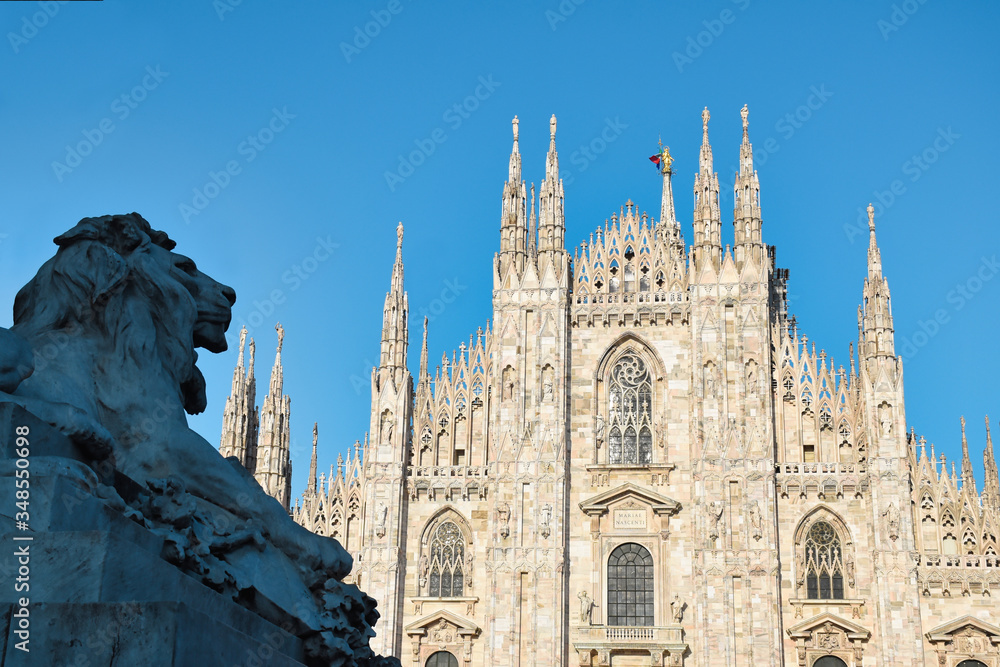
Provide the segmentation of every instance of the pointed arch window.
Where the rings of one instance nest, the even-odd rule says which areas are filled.
[[[462,597],[464,590],[465,538],[458,526],[453,521],[445,521],[438,526],[430,542],[429,551],[429,585],[428,592],[431,597]]]
[[[807,595],[808,599],[844,599],[844,574],[843,551],[840,539],[832,525],[825,521],[818,521],[810,527],[805,542],[805,562]]]
[[[653,407],[651,375],[642,359],[634,353],[627,353],[618,359],[610,371],[608,397],[608,422],[609,464],[650,464],[652,456],[653,425],[651,416]]]

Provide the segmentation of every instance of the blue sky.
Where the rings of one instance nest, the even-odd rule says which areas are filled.
[[[777,246],[778,265],[791,269],[790,296],[802,331],[845,366],[865,271],[866,236],[857,225],[868,202],[875,201],[884,268],[892,290],[898,352],[908,340],[913,346],[905,367],[908,422],[951,459],[959,455],[959,415],[965,414],[980,484],[985,412],[1000,418],[996,259],[1000,242],[993,191],[1000,140],[996,111],[1000,106],[1000,8],[995,4],[925,0],[819,3],[716,0],[702,3],[573,1],[438,4],[419,0],[284,4],[229,0],[170,3],[108,2],[97,3],[0,2],[0,126],[5,147],[0,165],[4,201],[0,237],[0,326],[10,326],[13,295],[55,250],[50,240],[85,216],[137,211],[170,234],[205,272],[237,289],[232,336],[247,321],[257,342],[260,401],[273,357],[276,319],[285,326],[285,388],[292,398],[293,492],[304,488],[314,420],[320,423],[320,468],[328,466],[368,429],[370,367],[377,358],[382,304],[389,283],[397,220],[406,226],[404,255],[411,312],[411,369],[416,372],[423,311],[429,314],[432,365],[490,318],[491,262],[498,245],[500,199],[510,148],[510,119],[518,114],[525,180],[542,180],[550,114],[559,116],[558,143],[566,190],[567,244],[577,244],[630,198],[643,210],[658,211],[660,181],[647,160],[661,135],[674,156],[676,207],[688,240],[703,106],[711,109],[710,133],[722,190],[724,238],[731,238],[732,175],[737,166],[741,106],[750,105],[750,130],[761,181],[765,242]],[[222,354],[202,353],[200,365],[209,383],[209,410],[189,422],[216,445],[237,350]],[[336,245],[329,260],[312,263],[316,248]],[[442,309],[442,291],[456,298]]]

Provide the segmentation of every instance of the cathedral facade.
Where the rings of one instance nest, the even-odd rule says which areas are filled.
[[[375,651],[399,656],[406,667],[693,665],[1000,667],[1000,483],[990,441],[986,440],[984,491],[978,493],[964,434],[960,475],[906,426],[902,360],[896,355],[890,297],[869,206],[868,270],[862,286],[858,343],[845,370],[799,331],[786,306],[787,271],[776,266],[774,248],[763,241],[760,195],[744,107],[740,167],[735,182],[734,238],[724,233],[705,110],[698,174],[694,178],[693,243],[685,243],[675,214],[670,153],[659,155],[664,190],[657,220],[643,213],[630,201],[578,246],[565,246],[564,199],[552,117],[545,175],[537,195],[523,182],[516,117],[500,221],[500,248],[493,261],[493,317],[435,369],[429,365],[425,322],[418,377],[408,372],[408,304],[403,282],[402,225],[384,311],[379,366],[373,369],[370,434],[327,476],[316,477],[315,445],[307,491],[290,509],[298,523],[341,541],[355,558],[352,580],[380,602]]]

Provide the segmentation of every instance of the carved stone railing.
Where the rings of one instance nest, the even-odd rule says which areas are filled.
[[[867,473],[867,465],[863,463],[817,462],[810,463],[785,463],[777,464],[776,468],[776,472],[780,474],[857,474],[862,475]]]
[[[925,554],[918,554],[918,566],[931,567],[960,568],[1000,568],[1000,556],[995,555]]]
[[[485,478],[489,475],[489,467],[484,465],[480,466],[459,465],[455,466],[411,466],[406,473],[409,478]]]
[[[860,497],[868,490],[867,463],[815,462],[799,463],[780,463],[775,466],[777,487],[781,498],[787,498],[794,495],[804,498],[814,495],[819,499],[826,499],[852,497]]]
[[[488,482],[491,472],[490,466],[482,465],[459,465],[455,466],[410,466],[407,470],[407,490],[411,500],[416,500],[424,493],[427,499],[433,501],[438,500],[442,501],[458,499],[469,500],[475,497],[482,499],[486,497]]]
[[[653,644],[678,644],[683,642],[683,626],[667,626],[663,627],[649,626],[591,626],[578,629],[574,639],[578,643],[603,645],[609,643],[615,643],[626,644],[639,642]]]

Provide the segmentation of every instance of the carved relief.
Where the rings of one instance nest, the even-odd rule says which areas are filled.
[[[724,503],[719,500],[714,500],[709,503],[707,507],[707,515],[709,524],[708,529],[708,538],[714,540],[720,538],[720,526],[721,520],[724,510]]]
[[[549,537],[551,530],[550,524],[552,513],[552,505],[547,503],[542,506],[539,522],[541,535],[545,538]]]
[[[751,532],[751,536],[755,541],[759,541],[762,537],[762,518],[758,500],[753,500],[750,504],[749,512],[750,516]]]
[[[499,526],[499,533],[501,538],[505,539],[509,536],[510,530],[509,531],[510,509],[508,503],[502,501],[496,508]]]
[[[895,505],[891,503],[884,511],[883,516],[886,530],[889,537],[893,541],[897,540],[899,536],[900,518],[899,512]]]

